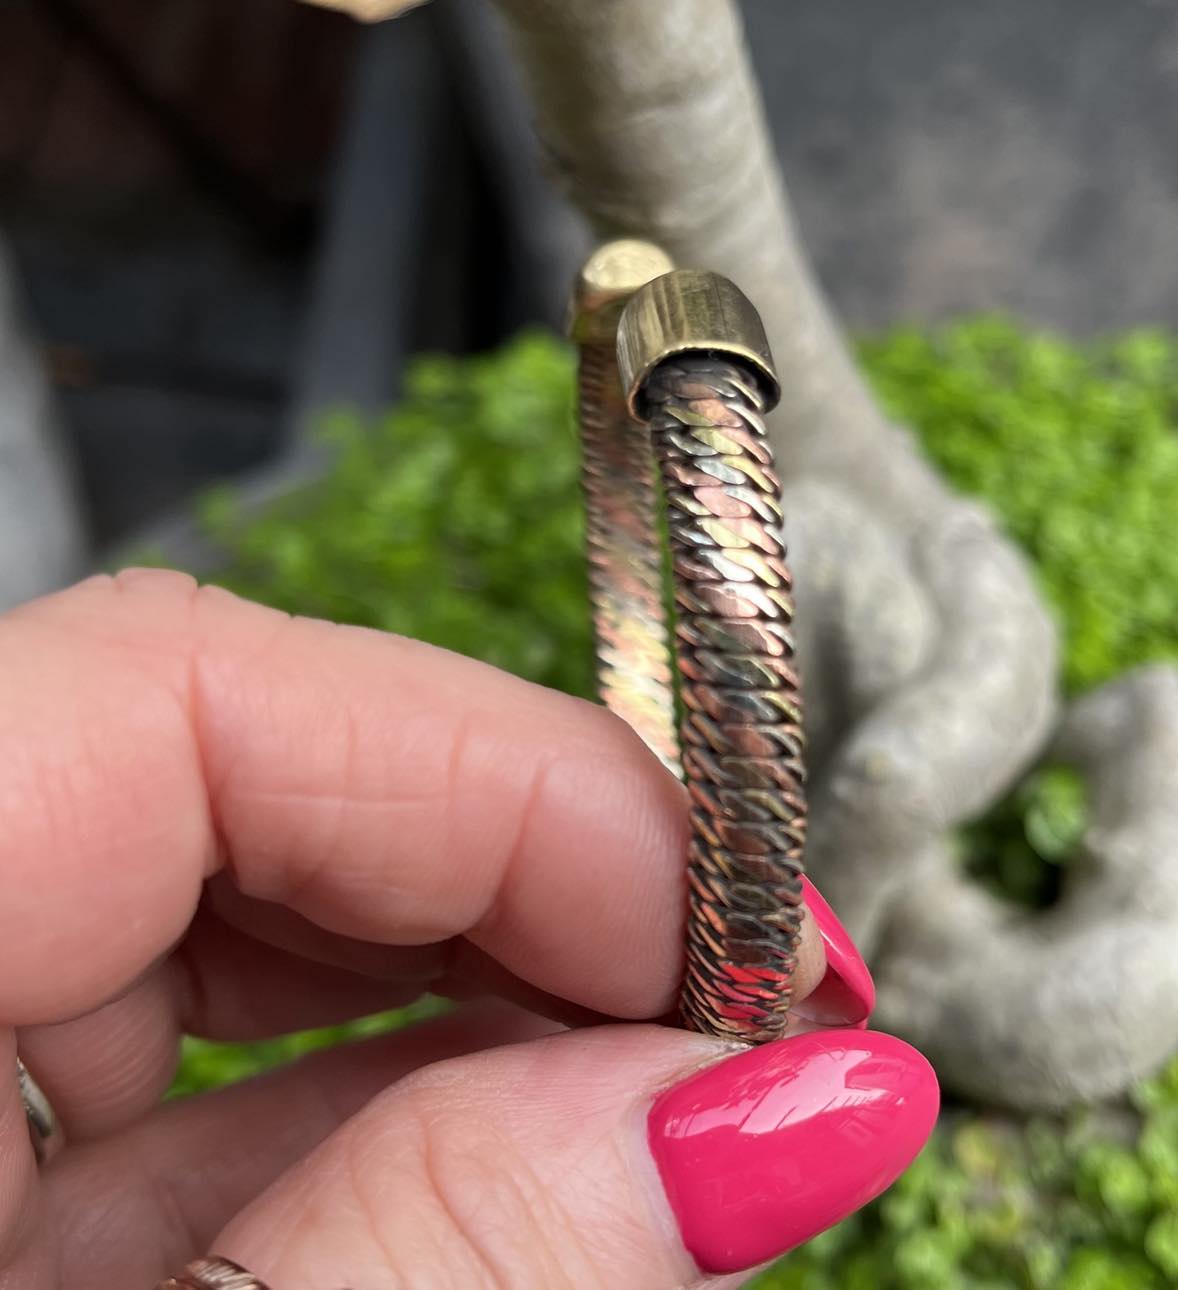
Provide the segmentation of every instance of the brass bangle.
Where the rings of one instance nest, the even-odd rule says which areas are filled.
[[[762,416],[777,398],[776,379],[759,317],[734,285],[714,274],[669,270],[665,255],[644,243],[623,242],[602,247],[586,265],[578,285],[572,333],[580,346],[580,409],[590,574],[601,695],[688,784],[691,815],[687,965],[680,1006],[685,1024],[695,1030],[751,1042],[772,1041],[786,1026],[801,920],[805,801],[799,685],[793,662],[791,582],[781,530],[780,492]],[[655,464],[661,477],[675,607],[674,635],[683,715],[678,740],[675,735],[667,624],[662,605],[662,554]]]

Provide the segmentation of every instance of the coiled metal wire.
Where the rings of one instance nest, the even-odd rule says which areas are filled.
[[[687,965],[680,1006],[688,1028],[754,1043],[773,1040],[785,1030],[801,924],[805,796],[800,697],[790,627],[794,605],[783,537],[780,489],[765,434],[762,393],[746,367],[707,355],[679,355],[656,366],[639,393],[650,423],[643,426],[627,416],[612,357],[604,346],[585,346],[581,358],[581,404],[591,581],[596,623],[601,694],[687,782],[691,805]],[[652,457],[661,473],[670,544],[676,618],[674,637],[684,715],[678,742],[671,733],[672,694],[661,592],[661,566]]]

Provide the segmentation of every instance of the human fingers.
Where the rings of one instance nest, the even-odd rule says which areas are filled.
[[[175,1075],[181,1035],[187,1034],[230,1041],[261,1039],[297,1030],[331,1025],[413,1002],[422,993],[419,984],[374,979],[312,962],[258,942],[230,928],[202,909],[176,952],[112,1002],[63,1023],[23,1028],[17,1035],[21,1056],[54,1108],[66,1138],[73,1143],[119,1131],[157,1104]]]
[[[55,1225],[69,1272],[64,1284],[81,1287],[157,1278],[183,1254],[190,1258],[240,1206],[375,1092],[424,1064],[491,1045],[515,1042],[552,1030],[551,1023],[503,1005],[482,1003],[385,1039],[316,1056],[278,1074],[218,1093],[174,1104],[132,1125],[132,1110],[142,1117],[150,1102],[134,1106],[134,1091],[155,1097],[159,1090],[131,1079],[118,1098],[120,1068],[145,1071],[136,1053],[155,1031],[149,1000],[166,974],[160,971],[123,999],[92,1016],[89,1037],[74,1053],[59,1053],[69,1077],[59,1096],[73,1145],[51,1175]],[[324,1008],[337,1007],[332,988],[345,1000],[352,998],[351,973],[322,968],[254,942],[202,915],[195,940],[206,952],[226,934],[241,941],[227,952],[208,955],[213,972],[226,972],[233,988],[209,982],[183,990],[190,997],[182,1012],[185,1029],[252,1038],[262,1016],[281,1017],[277,995],[309,988]],[[831,1008],[836,1021],[854,1020],[870,1003],[871,977],[818,893],[806,891],[827,948],[828,973],[812,998]],[[110,1127],[116,1106],[121,1107],[123,1128],[105,1140],[78,1147],[78,1137]],[[80,1022],[40,1032],[62,1043],[83,1040]],[[95,1185],[97,1175],[121,1179],[113,1193]],[[28,1157],[21,1116],[16,1117],[16,1137]],[[35,1285],[27,1266],[18,1285]],[[52,1054],[49,1046],[34,1049],[43,1060]]]
[[[426,991],[462,1000],[495,994],[568,1025],[599,1023],[606,1019],[539,991],[507,973],[472,946],[452,942],[434,949],[385,947],[334,937],[296,917],[286,923],[287,938],[305,953],[288,952],[226,924],[204,904],[176,954],[118,1000],[69,1022],[23,1030],[20,1050],[52,1102],[71,1142],[111,1133],[150,1110],[173,1079],[180,1033],[222,1040],[255,1040],[297,1029],[330,1024],[409,1003]],[[833,911],[809,881],[803,881],[810,938],[824,947],[824,973],[811,952],[803,955],[794,1010],[795,1027],[865,1025],[875,998],[870,973]]]
[[[14,898],[0,913],[5,974],[0,974],[0,1014],[27,1023],[30,1047],[50,1051],[38,1072],[70,1104],[70,1073],[83,1067],[68,1041],[94,1028],[135,1041],[154,1005],[162,1023],[124,1070],[123,1086],[107,1089],[94,1068],[95,1118],[87,1131],[105,1131],[134,1113],[165,1084],[177,1025],[158,982],[131,986],[189,920],[201,877],[221,865],[240,886],[271,898],[288,889],[293,908],[281,911],[334,945],[365,943],[337,928],[351,918],[370,933],[376,904],[384,911],[375,930],[386,941],[420,941],[411,906],[438,905],[432,919],[453,936],[418,947],[375,947],[432,959],[465,929],[475,965],[505,946],[505,978],[552,997],[561,987],[576,1002],[629,1016],[668,1008],[680,972],[683,794],[618,722],[597,710],[412,642],[291,620],[173,575],[141,570],[117,580],[96,580],[22,610],[0,622],[0,687],[7,686],[3,797],[8,845],[0,856]],[[797,986],[801,998],[822,975],[821,948],[806,920]],[[420,744],[441,747],[435,798],[413,796],[421,778]],[[350,838],[344,863],[323,863],[339,844],[325,829]],[[390,847],[385,823],[391,814],[409,825]],[[466,821],[458,836],[438,823],[453,813]],[[470,917],[472,875],[484,909]],[[557,776],[538,744],[565,760]],[[373,993],[358,990],[353,1012],[363,1012]],[[322,737],[308,743],[293,737],[310,727]],[[253,898],[255,909],[280,909],[272,900]]]
[[[588,1007],[625,1017],[658,1014],[670,1006],[679,978],[683,926],[682,869],[687,824],[680,788],[619,720],[591,705],[519,681],[473,661],[380,633],[288,618],[173,574],[142,572],[123,578],[93,580],[0,619],[0,816],[6,899],[0,909],[0,1020],[23,1026],[65,1020],[109,1001],[176,944],[193,916],[203,880],[225,867],[243,893],[287,906],[332,933],[385,943],[424,945],[463,935],[531,983]]]
[[[474,1051],[488,1044],[510,1044],[551,1032],[553,1024],[499,1003],[471,1007],[405,1031],[310,1055],[285,1068],[222,1090],[166,1104],[107,1138],[70,1147],[37,1176],[18,1096],[0,1107],[0,1151],[9,1166],[1,1176],[15,1185],[0,1200],[0,1290],[108,1290],[112,1286],[149,1286],[200,1251],[230,1217],[375,1095],[417,1067]]]
[[[920,1055],[890,1036],[855,1030],[822,1030],[737,1053],[718,1041],[655,1026],[628,1026],[570,1032],[421,1069],[376,1099],[252,1204],[215,1240],[213,1248],[282,1290],[321,1290],[322,1286],[383,1284],[638,1289],[692,1286],[761,1264],[837,1221],[882,1191],[910,1161],[931,1131],[937,1108],[936,1080]]]

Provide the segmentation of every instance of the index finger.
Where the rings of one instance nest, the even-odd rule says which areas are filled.
[[[624,1018],[656,1015],[670,1006],[681,974],[687,817],[681,788],[622,722],[590,704],[531,685],[477,662],[378,632],[294,619],[167,571],[136,571],[93,580],[0,618],[0,1024],[55,1022],[101,1005],[175,945],[193,915],[203,880],[224,866],[245,894],[286,905],[334,933],[411,946],[465,935],[520,977],[583,1006]]]

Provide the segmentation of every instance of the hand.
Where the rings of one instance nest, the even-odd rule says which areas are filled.
[[[872,992],[863,963],[818,895],[809,890],[793,1037],[753,1051],[644,1021],[672,1011],[682,964],[684,792],[620,722],[604,711],[409,640],[287,617],[167,572],[137,571],[92,581],[0,617],[0,1289],[143,1290],[210,1250],[241,1263],[277,1290],[402,1286],[673,1287],[752,1267],[829,1225],[886,1187],[922,1145],[936,1114],[936,1084],[924,1060],[896,1040],[862,1031]],[[469,1001],[449,1018],[330,1052],[244,1085],[162,1107],[182,1032],[238,1041],[343,1020],[407,1002],[427,989]],[[14,1073],[17,1048],[62,1119],[65,1150],[37,1169]]]

